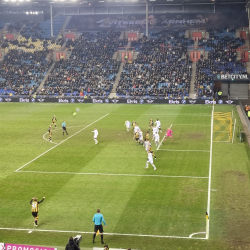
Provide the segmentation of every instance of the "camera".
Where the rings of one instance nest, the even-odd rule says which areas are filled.
[[[82,239],[82,236],[80,235],[75,235],[77,236],[73,237],[73,241],[79,246],[80,243]]]

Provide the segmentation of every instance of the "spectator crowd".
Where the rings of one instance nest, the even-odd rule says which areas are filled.
[[[127,40],[119,40],[120,32],[108,32],[104,34],[99,32],[93,35],[91,34],[83,34],[75,41],[69,40],[65,46],[69,49],[73,47],[69,60],[61,60],[56,63],[40,94],[51,95],[55,96],[59,95],[66,96],[94,96],[107,97],[112,89],[117,74],[120,66],[120,62],[112,58],[118,47],[126,46]]]
[[[140,96],[166,98],[183,98],[188,96],[191,80],[192,64],[187,54],[187,46],[192,45],[194,41],[184,38],[185,31],[175,31],[165,30],[157,33],[152,33],[149,39],[145,36],[138,41],[132,42],[131,46],[136,48],[139,52],[137,59],[132,62],[127,61],[124,66],[120,81],[116,90],[118,97],[131,96],[135,97]]]
[[[67,96],[108,97],[114,85],[121,63],[115,56],[118,47],[125,47],[128,43],[127,39],[123,39],[120,32],[113,31],[93,32],[83,32],[76,40],[52,39],[43,39],[40,33],[44,34],[47,24],[30,21],[26,21],[19,23],[13,23],[8,26],[9,31],[13,32],[17,31],[22,35],[16,40],[3,42],[1,46],[6,52],[4,60],[0,62],[0,95],[31,95],[35,93],[49,97]],[[194,41],[185,37],[185,30],[174,31],[166,29],[158,32],[151,32],[149,37],[144,36],[136,41],[132,41],[130,47],[134,47],[137,54],[134,60],[125,59],[118,83],[115,89],[118,98],[129,97],[170,98],[183,99],[189,96],[192,72],[192,63],[188,54],[188,49],[194,45]],[[205,54],[197,62],[194,86],[197,98],[211,98],[213,94],[213,85],[214,75],[229,73],[242,74],[246,73],[246,64],[237,58],[237,49],[245,44],[244,39],[235,37],[235,30],[224,29],[220,30],[208,29],[209,38],[202,37],[198,43],[198,48],[204,48]],[[50,49],[60,50],[62,45],[71,55],[54,63],[48,59]],[[56,20],[59,28],[65,19],[59,16]],[[37,88],[45,77],[44,84],[41,89]],[[50,73],[45,76],[52,65]]]
[[[220,30],[215,30],[209,29],[209,38],[201,38],[198,44],[200,47],[204,47],[208,54],[207,59],[202,58],[197,62],[196,69],[195,86],[196,96],[200,98],[208,98],[213,96],[213,83],[214,75],[219,74],[233,73],[238,74],[242,74],[246,73],[246,67],[245,63],[240,60],[237,60],[237,49],[245,44],[245,39],[235,38],[235,30],[230,30],[226,29]]]

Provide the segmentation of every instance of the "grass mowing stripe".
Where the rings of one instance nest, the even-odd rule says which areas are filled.
[[[112,233],[103,233],[103,234],[108,235],[133,236],[142,237],[146,237],[163,238],[171,238],[188,239],[199,239],[204,240],[207,238],[199,238],[191,237],[195,234],[204,234],[204,232],[199,232],[201,233],[196,233],[192,234],[188,237],[176,236],[155,235],[136,234],[130,234]],[[4,230],[19,231],[26,231],[43,232],[51,232],[66,233],[89,234],[93,234],[93,232],[73,231],[55,230],[32,229],[28,229],[10,228],[0,228],[0,230]]]
[[[36,171],[18,171],[16,172],[23,173],[33,173],[50,174],[65,174],[82,175],[95,175],[118,176],[124,176],[141,177],[153,177],[170,178],[194,178],[207,179],[208,177],[190,176],[177,176],[159,175],[146,175],[128,174],[121,174],[103,173],[86,173],[68,172],[54,172]]]
[[[31,163],[45,154],[58,146],[72,137],[84,130],[98,121],[102,119],[108,115],[110,114],[107,114],[103,116],[97,120],[90,124],[85,127],[74,134],[70,136],[56,145],[51,148],[38,156],[29,162],[25,164],[21,167],[14,171],[17,172],[24,167]]]

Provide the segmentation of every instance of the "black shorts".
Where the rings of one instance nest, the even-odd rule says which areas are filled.
[[[38,217],[38,212],[32,212],[32,216],[35,218],[36,217]]]
[[[66,132],[66,127],[62,127],[64,131],[65,130]]]
[[[140,140],[138,139],[140,138],[135,138],[136,141]]]
[[[95,233],[99,230],[100,233],[103,233],[103,226],[101,225],[95,225],[94,227],[94,231]]]

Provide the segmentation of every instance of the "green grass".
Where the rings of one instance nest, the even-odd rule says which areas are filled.
[[[205,213],[207,209],[210,153],[211,119],[212,106],[202,105],[171,105],[51,104],[35,104],[1,103],[0,114],[1,118],[0,171],[0,228],[32,229],[32,233],[14,230],[0,230],[0,242],[54,246],[63,249],[67,243],[68,237],[77,233],[59,231],[78,231],[91,233],[83,233],[81,248],[92,249],[93,216],[97,208],[101,209],[107,223],[106,232],[122,235],[105,235],[104,239],[112,248],[157,249],[250,249],[249,222],[249,194],[249,159],[250,153],[247,143],[239,143],[239,138],[235,137],[235,143],[213,143],[211,190],[210,231],[210,240],[155,237],[156,236],[170,236],[187,237],[194,233],[206,231]],[[150,118],[161,120],[163,132],[172,124],[174,142],[169,139],[162,144],[159,151],[153,144],[157,158],[154,162],[158,170],[155,172],[150,165],[148,170],[144,169],[147,156],[144,148],[135,144],[132,131],[127,132],[124,125],[126,119],[137,122],[145,134]],[[46,195],[45,201],[40,205],[38,229],[33,231],[29,200],[35,196],[40,199]],[[57,129],[53,129],[53,142],[58,144],[49,143],[47,131],[54,113],[58,120]],[[215,111],[229,112],[233,110],[238,126],[242,127],[235,107],[227,105],[215,106]],[[98,145],[94,144],[92,132],[95,126],[99,130]],[[69,136],[62,135],[61,123],[66,120]],[[80,109],[76,117],[72,115],[76,108]],[[98,237],[95,246],[100,247],[100,237]],[[200,234],[193,237],[205,238],[205,234]],[[153,237],[141,237],[137,235],[153,235]],[[37,230],[58,230],[49,232]],[[202,150],[205,152],[191,151],[193,150]],[[18,172],[14,172],[23,166]]]

